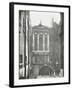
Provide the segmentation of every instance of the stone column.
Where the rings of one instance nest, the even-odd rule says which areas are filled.
[[[24,46],[23,46],[24,49],[23,49],[23,78],[25,75],[25,67],[24,69],[25,65],[24,66],[25,59],[25,55],[24,48],[25,49],[24,47],[25,47],[24,43],[25,43],[25,36],[23,33],[24,37],[23,35],[24,40],[22,41]],[[26,24],[23,22],[23,18],[25,18],[25,12],[23,12],[22,24]],[[22,30],[24,30],[26,28],[22,26]],[[23,42],[23,41],[24,41],[24,42]]]
[[[39,34],[37,34],[37,50],[39,50]]]
[[[34,49],[35,45],[34,47],[35,42],[34,43],[35,38],[34,37],[34,32],[33,35],[33,40],[32,45],[33,47],[32,47],[34,51]]]
[[[47,46],[49,52],[49,33],[47,36]]]
[[[24,24],[25,16],[25,12],[21,12],[21,14],[20,19],[21,17],[20,25],[21,23],[20,31],[20,35],[19,39],[21,40],[19,40],[20,46],[19,45],[20,55],[22,55],[23,59],[22,57],[22,68],[20,72],[22,75],[23,78],[24,76],[24,72],[25,74],[24,68],[25,64],[24,66],[24,59],[25,61],[24,57],[25,51],[24,53],[24,49],[25,45],[24,44],[25,40],[24,42],[25,37],[23,33],[23,29],[25,32],[25,26],[24,28],[25,22]]]
[[[43,50],[45,50],[45,35],[43,33]]]

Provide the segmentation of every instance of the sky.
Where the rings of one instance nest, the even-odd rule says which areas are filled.
[[[30,16],[31,24],[32,26],[37,25],[41,22],[43,25],[50,27],[52,27],[52,21],[56,22],[58,25],[60,21],[60,13],[48,12],[42,12],[32,11],[30,12]]]

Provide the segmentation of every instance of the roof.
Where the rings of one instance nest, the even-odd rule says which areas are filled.
[[[34,30],[39,30],[37,29],[42,30],[47,30],[51,28],[47,28],[49,27],[42,25],[41,23],[38,25],[36,25],[31,28]]]

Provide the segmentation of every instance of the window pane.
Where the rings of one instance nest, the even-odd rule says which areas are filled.
[[[47,35],[45,35],[45,50],[48,50],[47,45]]]
[[[35,50],[37,50],[37,34],[35,34]]]
[[[43,50],[43,35],[40,34],[39,39],[39,50]]]

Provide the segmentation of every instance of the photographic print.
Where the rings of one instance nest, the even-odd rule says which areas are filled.
[[[64,26],[63,28],[64,22],[64,13],[45,12],[29,11],[19,11],[19,78],[32,78],[55,77],[63,77],[64,75],[64,44]],[[25,55],[26,54],[28,55]]]
[[[69,29],[70,31],[69,24],[69,11],[70,7],[68,6],[57,6],[57,7],[53,5],[54,6],[46,5],[47,6],[40,4],[30,4],[16,3],[12,3],[9,5],[13,8],[9,9],[11,10],[11,13],[10,14],[14,15],[13,19],[11,22],[12,25],[13,23],[13,27],[11,24],[11,30],[14,30],[13,32],[14,44],[13,43],[14,51],[13,49],[14,55],[14,60],[10,62],[11,67],[10,78],[10,82],[11,80],[13,81],[9,83],[11,87],[16,86],[29,86],[44,85],[63,84],[65,83],[66,84],[70,83],[70,76],[69,72],[70,68],[69,47]],[[13,33],[11,31],[9,32]],[[11,74],[12,72],[12,76]]]

